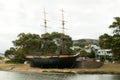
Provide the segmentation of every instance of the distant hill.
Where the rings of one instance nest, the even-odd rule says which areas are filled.
[[[82,47],[84,47],[86,45],[93,44],[98,45],[98,40],[96,39],[81,39],[77,40],[73,40],[73,44],[76,45],[76,44]]]

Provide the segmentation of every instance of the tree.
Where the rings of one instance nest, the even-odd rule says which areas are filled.
[[[28,54],[32,53],[33,52],[37,52],[35,51],[39,52],[41,48],[41,40],[39,35],[35,34],[27,33],[28,34],[22,33],[21,32],[18,36],[18,39],[17,39],[13,41],[12,41],[15,48],[10,48],[10,49],[5,51],[5,56],[8,57],[10,56],[8,55],[14,55],[14,58],[11,58],[11,62],[18,63],[23,63],[25,60],[25,55]]]
[[[120,35],[113,35],[112,50],[114,54],[114,57],[119,60],[120,60]]]
[[[14,45],[15,48],[10,48],[10,50],[6,50],[5,55],[7,56],[11,54],[14,54],[15,56],[15,58],[13,59],[11,59],[11,61],[16,62],[20,62],[20,63],[25,61],[25,55],[32,53],[34,54],[35,53],[39,53],[39,55],[51,55],[51,54],[53,55],[57,53],[59,53],[63,50],[61,49],[64,49],[64,53],[61,54],[71,54],[72,52],[73,51],[69,48],[72,46],[72,40],[70,36],[60,33],[56,32],[52,32],[54,33],[49,34],[51,33],[46,33],[41,35],[41,37],[37,34],[33,34],[29,33],[25,34],[26,33],[21,33],[19,34],[17,39],[13,41],[12,41]]]
[[[113,29],[113,36],[112,49],[114,53],[114,57],[118,59],[119,61],[120,59],[120,17],[115,17],[114,19],[116,20],[108,27]]]
[[[109,35],[105,33],[106,34],[101,35],[99,38],[99,44],[102,49],[110,49],[111,48],[111,44],[113,40],[111,39],[113,39],[112,36]]]
[[[41,49],[43,53],[43,55],[54,54],[57,48],[57,45],[54,43],[53,38],[52,38],[50,33],[46,33],[41,35],[42,45]]]
[[[85,50],[81,50],[80,52],[80,56],[83,57],[88,57],[89,52],[88,54]]]
[[[120,17],[114,17],[115,21],[109,26],[109,28],[113,28],[114,30],[113,29],[113,34],[117,34],[120,35]]]
[[[72,52],[73,51],[69,48],[72,47],[73,42],[71,37],[68,35],[62,34],[64,33],[53,32],[52,34],[51,32],[51,37],[54,42],[57,46],[57,50],[55,50],[59,53],[66,54],[71,54]]]
[[[10,47],[10,49],[5,51],[5,57],[9,58],[10,60],[10,55],[15,55],[16,49],[14,47]]]
[[[88,43],[84,41],[80,40],[82,41],[76,42],[78,43],[74,43],[74,46],[78,46],[84,48],[86,44],[87,46],[88,44]]]
[[[24,53],[28,54],[32,52],[40,51],[41,44],[41,40],[39,35],[35,34],[27,33],[29,34],[21,33],[18,35],[18,39],[17,39],[14,41],[13,42],[14,46],[18,49],[20,48],[23,49]]]
[[[91,49],[91,51],[88,55],[89,58],[95,58],[95,51]]]

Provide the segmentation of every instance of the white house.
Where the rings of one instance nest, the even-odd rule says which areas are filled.
[[[109,57],[109,59],[112,58],[113,54],[111,49],[101,49],[97,51],[95,55],[96,55],[96,59],[101,59],[101,56],[102,58],[103,56],[106,61]]]

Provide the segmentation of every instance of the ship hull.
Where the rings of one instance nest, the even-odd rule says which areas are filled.
[[[50,58],[30,58],[27,60],[31,63],[30,64],[31,67],[35,67],[48,68],[74,68],[76,64],[76,57],[62,57],[64,58],[57,57],[54,57]]]

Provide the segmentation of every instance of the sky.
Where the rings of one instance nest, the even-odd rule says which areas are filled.
[[[62,18],[61,13],[62,15],[61,9],[64,9],[65,27],[65,34],[70,35],[74,41],[75,40],[84,38],[97,39],[98,39],[100,35],[104,34],[105,33],[111,34],[112,32],[112,30],[108,28],[112,23],[114,21],[114,17],[119,17],[120,15],[120,0],[0,0],[0,52],[5,53],[3,52],[13,46],[12,41],[16,40],[18,34],[23,32],[26,33],[31,33],[40,34],[40,35],[44,33],[43,21],[44,17],[43,12],[45,8],[46,14],[47,23],[48,29],[47,27],[47,32],[51,32],[50,33],[55,31],[62,32],[61,26],[62,28],[61,22]]]

